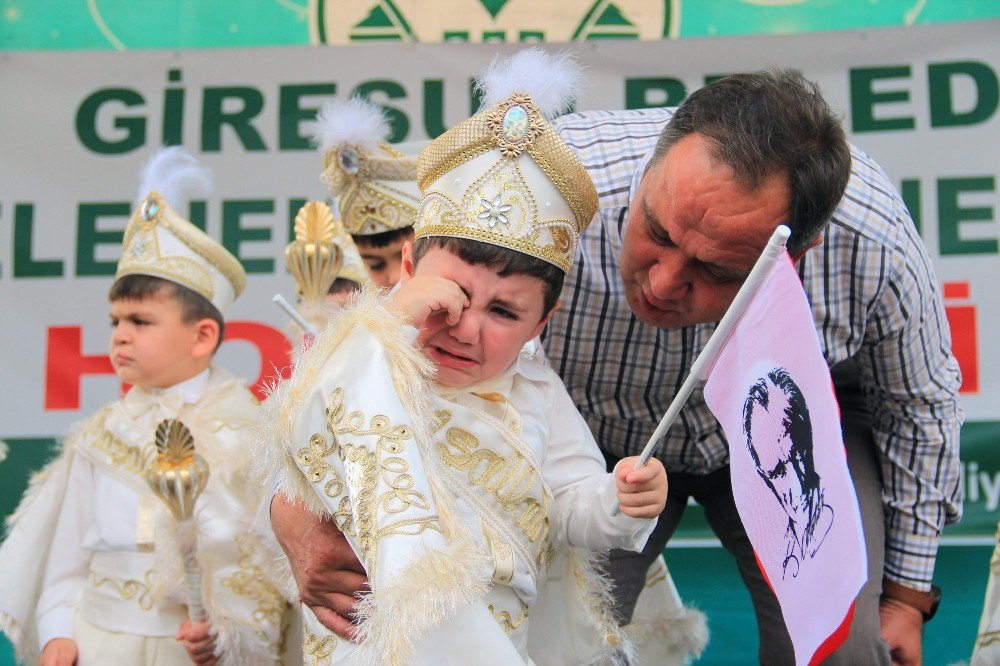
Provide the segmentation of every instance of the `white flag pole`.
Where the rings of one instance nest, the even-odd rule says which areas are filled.
[[[658,443],[673,423],[698,381],[707,379],[723,347],[731,335],[733,330],[749,306],[760,286],[769,274],[776,261],[785,251],[785,245],[790,233],[789,227],[781,225],[776,228],[759,258],[711,337],[692,365],[691,371],[635,463],[635,468],[645,465],[654,452]]]
[[[272,300],[276,304],[297,324],[309,335],[314,338],[318,337],[319,333],[315,327],[305,320],[299,312],[280,294],[276,294]]]

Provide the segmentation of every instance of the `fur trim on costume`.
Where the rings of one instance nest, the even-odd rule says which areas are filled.
[[[491,566],[484,554],[471,545],[464,545],[444,552],[425,550],[414,558],[389,589],[378,589],[361,597],[357,607],[359,647],[352,661],[357,664],[408,664],[412,659],[412,642],[424,636],[433,628],[448,621],[461,610],[481,600],[489,591]]]
[[[693,659],[699,658],[707,645],[709,638],[707,619],[704,613],[691,607],[683,607],[668,615],[659,617],[655,621],[641,622],[634,622],[623,629],[630,636],[636,645],[653,640],[657,645],[657,650],[669,655],[670,663],[689,663]]]
[[[631,637],[619,626],[612,613],[613,601],[613,583],[606,573],[607,552],[570,547],[567,554],[567,564],[581,589],[582,598],[589,608],[597,631],[606,637],[606,651],[593,662],[602,664],[609,663],[622,666],[634,663],[635,651]]]

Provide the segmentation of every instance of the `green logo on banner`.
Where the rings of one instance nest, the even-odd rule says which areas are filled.
[[[311,30],[320,44],[345,44],[363,41],[416,42],[517,42],[538,41],[557,42],[614,39],[658,39],[673,36],[670,29],[674,15],[679,12],[680,0],[561,0],[557,3],[534,0],[423,0],[419,3],[401,3],[391,0],[314,0],[311,13]]]

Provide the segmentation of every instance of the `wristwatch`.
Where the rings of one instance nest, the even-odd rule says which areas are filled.
[[[932,619],[936,613],[940,603],[941,595],[941,588],[933,584],[929,592],[921,592],[887,579],[883,579],[883,588],[882,597],[896,600],[918,609],[922,614],[925,623]]]

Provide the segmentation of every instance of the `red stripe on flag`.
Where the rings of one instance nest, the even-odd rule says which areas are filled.
[[[853,617],[855,603],[852,602],[844,619],[840,625],[817,649],[809,663],[809,666],[813,666],[819,664],[841,646],[848,636],[850,627]]]

